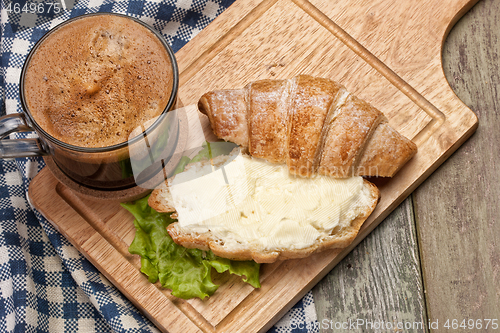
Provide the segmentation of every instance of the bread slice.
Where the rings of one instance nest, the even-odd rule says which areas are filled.
[[[294,84],[294,88],[292,102],[290,109],[290,128],[289,132],[287,164],[291,173],[306,177],[311,177],[315,172],[317,167],[318,159],[322,146],[321,142],[323,134],[324,124],[332,105],[336,100],[342,88],[341,85],[331,80],[320,78],[315,78],[304,75],[300,75],[291,80]]]
[[[273,163],[280,163],[285,162],[287,153],[286,146],[287,135],[288,131],[289,93],[291,86],[290,82],[283,80],[261,80],[249,84],[247,87],[248,91],[248,118],[249,138],[248,149],[251,155],[259,158],[263,158]]]
[[[291,232],[276,233],[286,239],[285,246],[265,246],[258,242],[249,241],[244,238],[239,238],[231,233],[226,234],[232,236],[222,236],[209,229],[197,229],[197,225],[193,226],[188,223],[184,225],[178,222],[171,223],[167,229],[169,234],[176,243],[187,248],[197,248],[203,250],[211,250],[218,256],[234,260],[253,260],[260,263],[269,263],[279,260],[302,258],[323,250],[337,248],[345,248],[353,241],[362,225],[376,207],[379,199],[379,191],[375,185],[360,177],[352,177],[353,181],[358,182],[359,196],[346,206],[342,206],[343,210],[337,223],[326,229],[321,231],[319,226],[314,226],[318,231],[319,236],[310,243],[304,243],[308,246],[297,246],[311,227],[307,225],[303,232],[295,230],[293,236],[298,239],[289,239]],[[175,213],[175,208],[168,184],[164,184],[153,191],[149,199],[149,205],[157,211]],[[318,178],[303,178],[299,181],[318,182]],[[333,191],[340,192],[348,190],[342,186]],[[217,222],[226,223],[227,219],[222,218]],[[350,180],[335,180],[341,182]],[[229,225],[233,222],[229,220]],[[280,240],[276,242],[282,244]]]
[[[209,117],[213,132],[218,137],[245,147],[248,145],[247,97],[247,89],[235,89],[233,90],[218,90],[206,93],[200,99],[198,103],[198,109]]]
[[[328,130],[323,147],[321,159],[318,169],[319,174],[342,178],[356,175],[358,170],[355,166],[357,161],[363,156],[365,146],[369,144],[371,136],[380,123],[387,121],[384,115],[379,111],[366,102],[358,98],[350,93],[344,104],[340,106],[336,112],[337,114],[328,126]],[[383,159],[378,161],[385,163]]]
[[[358,163],[357,167],[356,174],[367,175],[382,175],[386,177],[393,177],[406,162],[413,157],[417,150],[417,146],[411,140],[402,140],[402,135],[392,128],[387,122],[383,122],[376,128],[364,150],[364,152]]]
[[[290,173],[302,176],[309,177],[319,174],[339,178],[358,176],[390,177],[417,153],[417,147],[413,142],[389,127],[386,117],[373,106],[350,93],[340,84],[328,79],[302,75],[286,80],[260,80],[252,82],[242,89],[210,91],[201,97],[199,105],[200,112],[208,116],[214,133],[218,138],[238,144],[243,148],[248,148],[251,155],[268,160],[273,163],[287,163]]]

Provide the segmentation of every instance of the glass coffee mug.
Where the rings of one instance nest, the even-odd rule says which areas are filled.
[[[111,13],[96,13],[79,16],[64,22],[52,29],[38,41],[27,57],[21,73],[20,84],[20,97],[23,113],[4,116],[0,118],[0,158],[43,156],[66,177],[80,186],[99,191],[117,191],[124,190],[137,186],[136,178],[132,171],[130,159],[135,158],[152,159],[151,152],[139,153],[144,145],[149,146],[162,147],[163,151],[158,153],[167,156],[171,156],[178,136],[179,129],[178,118],[169,116],[170,111],[176,107],[179,76],[174,53],[162,35],[141,21],[124,15]],[[27,95],[31,93],[26,87],[26,74],[34,55],[46,41],[63,28],[70,24],[80,24],[89,18],[95,18],[99,15],[108,15],[120,17],[135,22],[130,24],[140,24],[153,34],[160,42],[168,56],[170,69],[168,72],[171,76],[168,100],[165,107],[161,113],[138,127],[141,130],[133,131],[136,135],[122,142],[103,147],[85,147],[64,142],[53,135],[36,120],[29,106]],[[5,139],[10,133],[33,131],[38,134],[38,138],[16,139]],[[153,175],[159,173],[164,165],[155,163],[140,176],[146,180],[149,174]],[[108,18],[105,16],[99,16],[99,20]],[[124,38],[120,43],[127,42]]]

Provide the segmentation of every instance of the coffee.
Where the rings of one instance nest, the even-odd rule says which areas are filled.
[[[97,15],[78,19],[60,27],[41,44],[33,55],[27,68],[24,80],[24,93],[28,109],[35,121],[49,134],[59,140],[74,146],[95,148],[112,146],[127,141],[131,132],[136,128],[162,113],[167,105],[173,89],[173,73],[171,60],[164,46],[157,36],[142,25],[125,17],[114,15]]]

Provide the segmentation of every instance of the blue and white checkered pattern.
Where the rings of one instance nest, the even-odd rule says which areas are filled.
[[[157,328],[136,309],[121,293],[30,205],[27,199],[27,191],[30,181],[45,166],[41,158],[20,158],[13,160],[0,160],[0,332],[158,332]],[[0,69],[1,91],[0,110],[2,115],[21,112],[18,92],[20,73],[25,57],[38,39],[53,26],[72,17],[91,12],[117,12],[136,17],[151,25],[163,34],[174,50],[178,50],[227,8],[235,0],[132,0],[128,1],[76,0],[58,0],[60,5],[64,3],[67,9],[57,14],[46,12],[39,14],[8,11],[17,2],[21,9],[25,3],[49,3],[43,0],[1,0],[1,64]],[[317,332],[318,328],[312,293],[310,292],[273,327],[269,332]],[[14,137],[33,137],[34,133],[24,134],[15,134]]]

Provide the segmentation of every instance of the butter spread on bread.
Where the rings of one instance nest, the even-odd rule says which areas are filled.
[[[254,260],[258,262],[273,262],[279,259],[301,258],[328,248],[344,248],[352,242],[362,224],[375,208],[379,197],[379,190],[372,184],[358,176],[341,179],[319,175],[308,178],[291,175],[285,164],[275,164],[243,154],[239,154],[235,157],[220,156],[210,162],[199,162],[189,165],[185,171],[168,180],[165,185],[155,190],[150,197],[149,204],[158,211],[176,212],[178,221],[168,226],[168,231],[176,243],[189,248],[211,249],[218,256],[239,260]]]

